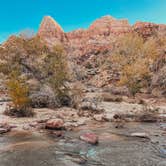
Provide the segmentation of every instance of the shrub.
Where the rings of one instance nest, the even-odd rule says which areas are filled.
[[[17,109],[22,109],[22,101],[26,106],[26,101],[30,94],[31,99],[33,99],[32,105],[36,107],[45,107],[54,105],[55,107],[63,105],[68,106],[72,104],[72,97],[71,93],[72,90],[67,83],[70,79],[68,64],[68,60],[64,49],[61,45],[57,45],[52,48],[48,48],[44,42],[39,36],[32,36],[26,31],[20,34],[21,37],[17,37],[15,36],[10,38],[7,46],[0,48],[0,55],[1,53],[0,62],[0,71],[9,78],[7,85],[9,89],[9,94],[14,101],[14,107]],[[51,89],[52,93],[42,92],[40,88],[35,90],[34,87],[29,89],[26,83],[29,80],[20,80],[20,75],[24,75],[30,80],[37,80],[39,87],[47,86]],[[19,75],[16,77],[11,76],[12,71],[20,71]],[[20,90],[15,93],[15,87]],[[16,103],[19,102],[19,104]]]
[[[82,100],[84,96],[83,87],[81,83],[79,82],[75,82],[70,90],[70,95],[72,99],[72,107],[78,109],[80,109],[80,107]]]
[[[149,39],[145,42],[142,37],[138,36],[139,35],[135,33],[131,33],[123,36],[118,39],[117,44],[113,50],[112,61],[116,63],[121,73],[120,81],[119,84],[122,85],[126,85],[129,89],[132,94],[135,95],[135,93],[139,92],[140,88],[148,85],[149,78],[151,77],[150,67],[158,57],[158,52],[156,44],[154,39]]]
[[[13,103],[13,107],[8,109],[7,109],[5,113],[9,115],[16,116],[32,116],[33,114],[33,113],[29,106],[30,102],[30,100],[28,96],[29,92],[29,89],[25,82],[26,81],[22,78],[18,77],[19,75],[17,71],[13,71],[10,75],[10,76],[7,82],[8,93],[11,98]]]
[[[69,89],[66,84],[66,83],[69,79],[69,70],[67,62],[67,58],[64,50],[62,46],[58,45],[56,46],[55,46],[52,52],[51,52],[45,57],[44,62],[43,70],[45,74],[46,80],[53,90],[54,93],[59,104],[60,105],[66,105],[66,106],[70,105],[71,101],[69,95]]]
[[[32,92],[30,96],[31,102],[31,106],[34,108],[54,108],[58,106],[58,103],[56,102],[56,98],[54,93],[50,87],[48,86],[42,85],[44,86],[41,86],[39,90],[35,91]]]

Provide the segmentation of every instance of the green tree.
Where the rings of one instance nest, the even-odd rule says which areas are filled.
[[[51,52],[47,55],[46,56],[44,60],[44,64],[43,69],[45,74],[46,80],[50,85],[52,88],[59,103],[63,103],[63,101],[67,99],[69,95],[69,89],[66,84],[66,83],[69,79],[69,69],[68,67],[66,54],[63,47],[60,45],[56,45]]]

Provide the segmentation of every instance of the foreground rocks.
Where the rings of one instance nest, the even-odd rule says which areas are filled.
[[[0,124],[0,134],[3,134],[8,132],[12,130],[11,129],[12,127],[10,125],[6,124]]]
[[[96,134],[89,132],[91,133],[85,133],[80,136],[80,139],[86,142],[94,145],[98,144],[98,136]]]
[[[102,114],[96,114],[93,116],[94,120],[98,121],[99,122],[103,122],[108,121],[105,114],[104,113]]]
[[[46,129],[62,129],[64,126],[64,121],[61,119],[50,119],[52,120],[48,120],[46,123]]]
[[[145,138],[149,139],[149,135],[146,133],[132,133],[131,136],[134,137]]]

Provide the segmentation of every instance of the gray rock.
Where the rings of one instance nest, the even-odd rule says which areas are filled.
[[[147,138],[149,139],[149,135],[146,133],[141,133],[137,132],[139,133],[132,133],[131,136],[134,137]]]

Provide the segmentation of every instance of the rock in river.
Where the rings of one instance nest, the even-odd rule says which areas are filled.
[[[85,133],[81,135],[80,138],[82,140],[88,143],[95,145],[98,143],[98,136],[96,134],[92,133]]]
[[[146,133],[132,133],[131,136],[133,137],[137,137],[150,139],[148,134]]]
[[[11,130],[11,126],[10,126],[7,124],[0,124],[0,134],[3,134],[9,132]]]
[[[61,119],[50,119],[52,120],[48,120],[46,123],[46,128],[49,129],[62,129],[64,126],[64,121]]]

